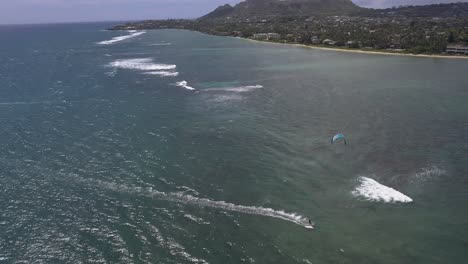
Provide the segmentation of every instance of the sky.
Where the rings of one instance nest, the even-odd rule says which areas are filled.
[[[71,22],[102,21],[117,21],[151,19],[178,18],[194,18],[199,17],[211,11],[218,6],[226,3],[235,4],[241,0],[0,0],[0,24],[17,24],[40,23]],[[396,6],[406,4],[419,4],[442,3],[463,1],[468,2],[468,0],[352,0],[357,4],[365,7],[378,8]]]

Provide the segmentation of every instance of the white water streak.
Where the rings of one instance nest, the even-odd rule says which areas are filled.
[[[97,42],[97,44],[102,45],[109,45],[128,39],[133,38],[137,36],[139,36],[146,33],[145,31],[139,31],[141,32],[133,31],[127,31],[132,34],[128,35],[127,35],[115,37],[110,40],[103,41],[99,42]]]
[[[108,65],[115,68],[130,69],[135,70],[150,71],[171,70],[175,69],[177,65],[169,64],[160,64],[154,63],[152,59],[150,58],[139,58],[135,59],[125,59],[117,60],[113,62],[112,62]]]
[[[171,71],[152,71],[148,72],[144,72],[143,74],[152,75],[157,75],[163,77],[175,77],[179,75],[179,72]]]
[[[223,211],[227,211],[275,218],[290,222],[303,226],[307,225],[307,219],[304,217],[296,213],[289,213],[282,210],[277,210],[269,208],[254,206],[249,206],[239,205],[223,201],[216,201],[205,198],[201,198],[179,192],[180,193],[167,193],[154,190],[150,187],[145,189],[140,187],[130,186],[97,180],[87,180],[79,177],[75,179],[81,182],[84,182],[93,186],[99,186],[114,191],[129,193],[134,193],[140,195],[144,195],[156,199],[182,204],[219,209]]]
[[[188,90],[194,90],[196,89],[190,86],[189,87],[187,81],[179,81],[181,82],[177,82],[176,85],[177,86],[182,87]]]
[[[254,90],[263,88],[263,86],[261,85],[253,85],[249,86],[245,86],[233,87],[215,88],[205,89],[204,91],[208,92],[213,91],[219,91],[232,92],[239,93],[250,92]]]
[[[381,184],[374,180],[370,178],[364,177],[359,177],[360,185],[351,193],[354,195],[363,197],[371,201],[380,201],[390,203],[400,202],[405,203],[409,203],[414,201],[411,198],[398,191],[394,189]]]

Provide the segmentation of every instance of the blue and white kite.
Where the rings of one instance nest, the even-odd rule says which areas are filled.
[[[331,144],[333,144],[337,141],[341,140],[341,138],[346,146],[347,144],[346,139],[344,135],[342,134],[336,134],[336,135],[332,137],[331,142]]]

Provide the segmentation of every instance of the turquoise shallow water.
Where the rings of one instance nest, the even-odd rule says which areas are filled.
[[[111,24],[70,24],[66,25],[0,26],[0,263],[463,263],[467,257],[468,235],[468,180],[468,104],[468,61],[339,53],[282,45],[256,43],[240,39],[210,36],[194,32],[173,30],[153,31],[106,45],[97,43],[133,33],[102,31]],[[360,186],[360,177],[371,178],[410,197],[414,203],[371,201],[353,194]],[[329,144],[330,137],[339,131],[347,135],[349,146]],[[308,217],[317,223],[317,231],[308,231],[302,226]],[[375,185],[369,190],[382,195]]]

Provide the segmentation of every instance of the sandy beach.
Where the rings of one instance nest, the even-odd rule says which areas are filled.
[[[289,45],[306,48],[317,49],[322,50],[342,52],[353,53],[370,54],[379,55],[402,56],[416,57],[425,58],[432,58],[455,59],[468,59],[468,56],[448,55],[438,55],[416,54],[409,54],[393,52],[378,51],[374,51],[354,49],[338,48],[326,47],[316,46],[301,44],[288,43],[284,43],[265,41],[256,40],[247,38],[241,38],[250,41],[263,43],[267,43],[283,45]]]

